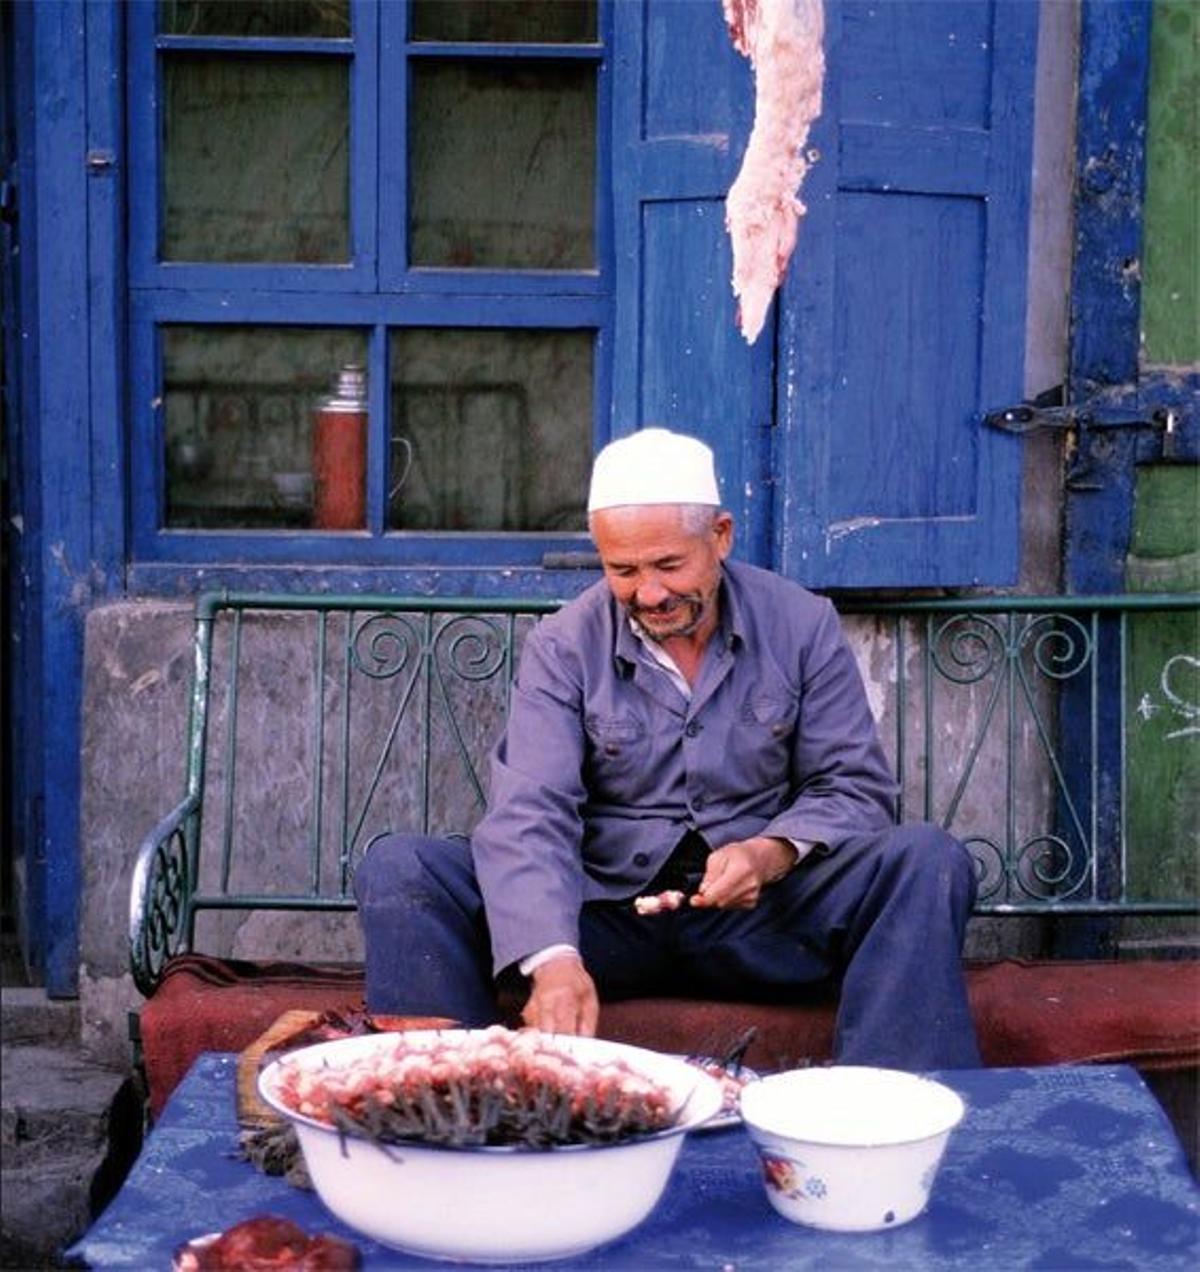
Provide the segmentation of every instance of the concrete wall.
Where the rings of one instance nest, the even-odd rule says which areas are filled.
[[[190,605],[151,602],[121,604],[97,609],[88,616],[85,645],[81,812],[82,899],[79,986],[83,1042],[104,1059],[119,1061],[127,1057],[126,1011],[142,1001],[130,977],[127,936],[131,877],[139,841],[183,793],[187,708],[191,676]]]

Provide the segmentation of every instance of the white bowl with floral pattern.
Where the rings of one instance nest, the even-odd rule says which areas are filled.
[[[785,1071],[746,1085],[740,1096],[741,1117],[759,1154],[767,1200],[781,1215],[794,1222],[835,1231],[869,1231],[894,1227],[916,1218],[924,1210],[951,1133],[965,1114],[964,1100],[946,1085],[916,1074],[864,1066],[835,1066]]]

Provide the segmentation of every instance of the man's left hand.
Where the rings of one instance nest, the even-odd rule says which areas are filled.
[[[796,848],[786,840],[770,837],[756,837],[747,840],[733,842],[711,852],[708,858],[705,874],[697,892],[690,899],[690,905],[697,908],[738,909],[751,909],[758,903],[763,887],[784,877],[797,862]]]

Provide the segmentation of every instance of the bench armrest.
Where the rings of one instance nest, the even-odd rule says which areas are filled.
[[[189,843],[199,831],[200,792],[189,795],[144,838],[139,848],[131,885],[129,934],[131,967],[134,982],[141,993],[148,998],[157,986],[167,961],[190,940],[189,902],[196,882],[191,878]]]

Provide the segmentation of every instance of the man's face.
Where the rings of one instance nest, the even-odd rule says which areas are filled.
[[[709,636],[717,623],[716,601],[722,564],[732,545],[732,519],[727,512],[716,512],[700,531],[686,529],[682,509],[670,505],[619,507],[596,512],[592,518],[591,528],[608,584],[615,598],[639,624],[649,638],[661,642],[674,637]]]

